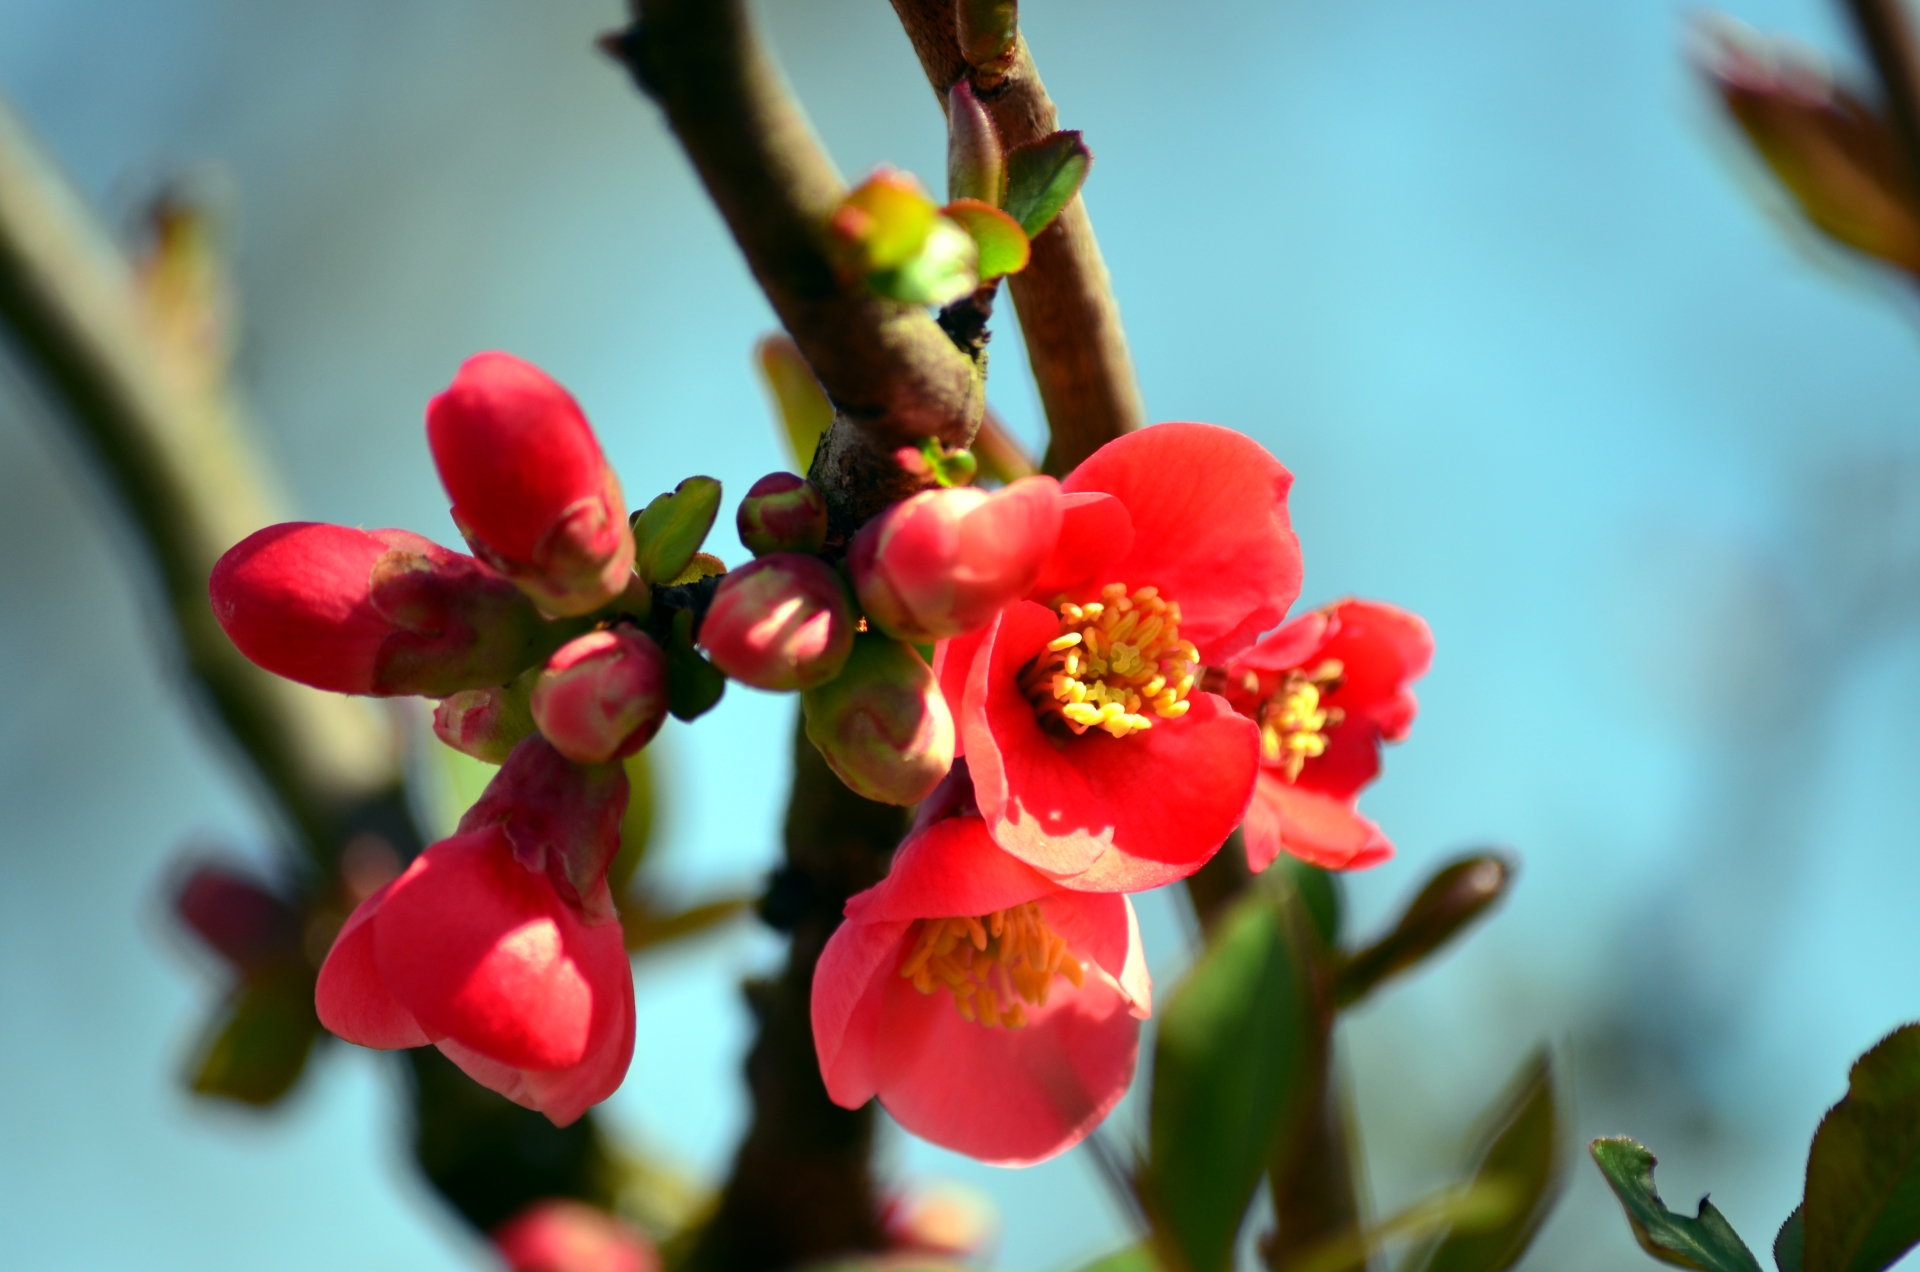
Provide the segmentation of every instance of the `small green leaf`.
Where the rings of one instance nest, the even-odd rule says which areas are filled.
[[[721,483],[709,477],[695,476],[682,481],[673,492],[658,496],[644,509],[634,514],[632,522],[636,543],[635,572],[647,582],[656,585],[669,583],[689,565],[714,523],[721,501]]]
[[[1386,980],[1419,964],[1443,947],[1505,895],[1515,872],[1509,859],[1497,854],[1476,854],[1453,861],[1434,873],[1384,937],[1346,958],[1338,974],[1335,997],[1342,1007],[1357,1001]]]
[[[1891,1033],[1856,1061],[1849,1076],[1849,1092],[1826,1115],[1814,1137],[1808,1161],[1804,1212],[1804,1265],[1807,1272],[1875,1272],[1894,1263],[1920,1239],[1920,1025],[1907,1025]]]
[[[1424,1199],[1381,1222],[1364,1229],[1350,1228],[1317,1244],[1283,1266],[1283,1272],[1365,1272],[1376,1253],[1390,1241],[1420,1240],[1441,1232],[1466,1235],[1483,1233],[1505,1224],[1520,1206],[1519,1188],[1507,1177],[1481,1177],[1471,1185],[1449,1189]]]
[[[1493,1108],[1475,1165],[1474,1186],[1501,1181],[1512,1190],[1510,1207],[1497,1222],[1471,1226],[1453,1225],[1434,1246],[1409,1260],[1405,1272],[1502,1272],[1519,1261],[1554,1203],[1563,1182],[1564,1146],[1551,1055],[1544,1047],[1530,1058]]]
[[[222,1017],[204,1039],[192,1065],[191,1088],[199,1095],[220,1097],[256,1106],[272,1105],[288,1093],[299,1079],[320,1028],[313,1006],[313,984],[310,975],[289,974],[243,986],[232,999]]]
[[[1705,1197],[1695,1219],[1671,1212],[1660,1198],[1653,1182],[1654,1155],[1630,1138],[1599,1138],[1590,1144],[1591,1154],[1619,1200],[1639,1244],[1648,1253],[1662,1262],[1703,1272],[1761,1272],[1758,1262],[1724,1217]]]
[[[775,407],[797,473],[809,472],[815,450],[834,417],[834,408],[796,344],[782,332],[764,336],[756,347],[756,362]]]
[[[1002,206],[1031,239],[1038,236],[1078,193],[1090,170],[1092,155],[1078,131],[1060,131],[1013,148],[1007,155],[1007,192]]]
[[[1779,1272],[1803,1272],[1804,1218],[1805,1209],[1804,1204],[1795,1209],[1783,1224],[1774,1242],[1773,1251]]]
[[[1275,901],[1254,889],[1227,913],[1197,965],[1176,989],[1162,1015],[1155,1051],[1149,1127],[1150,1151],[1143,1188],[1161,1240],[1177,1251],[1185,1272],[1224,1272],[1231,1264],[1234,1241],[1277,1134],[1299,1091],[1313,1036],[1310,986],[1286,919]]]
[[[979,253],[978,275],[982,282],[1021,271],[1030,259],[1030,241],[1018,222],[1001,209],[976,199],[957,199],[942,211],[962,227],[975,242]]]
[[[962,55],[971,67],[987,69],[1000,69],[1011,58],[1018,33],[1017,18],[1017,0],[959,0],[957,7],[957,32]]]
[[[1161,1272],[1160,1265],[1149,1245],[1145,1243],[1136,1243],[1108,1253],[1081,1267],[1077,1272]]]
[[[943,306],[970,294],[978,285],[977,263],[979,253],[971,236],[957,223],[941,215],[928,232],[918,253],[897,267],[867,274],[868,287],[877,294],[906,304]]]
[[[747,912],[756,901],[752,895],[725,897],[675,911],[659,911],[642,895],[628,893],[621,902],[621,919],[626,946],[632,954],[708,930]]]
[[[691,611],[681,610],[673,613],[671,632],[667,648],[669,708],[670,714],[684,721],[691,721],[715,706],[725,690],[726,678],[697,651],[691,638],[693,619]]]

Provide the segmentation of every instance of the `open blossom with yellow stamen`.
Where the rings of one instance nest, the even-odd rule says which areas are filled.
[[[1260,728],[1199,683],[1203,665],[1222,665],[1280,622],[1298,591],[1301,561],[1284,503],[1292,476],[1257,444],[1229,430],[1201,424],[1163,424],[1109,442],[1062,481],[1062,519],[1054,552],[1026,600],[1006,607],[989,627],[937,646],[936,666],[969,760],[980,810],[996,844],[1066,887],[1133,892],[1177,880],[1199,869],[1244,817],[1259,769]]]
[[[1050,1158],[1083,1139],[1117,1103],[1131,1081],[1137,1057],[1139,1021],[1150,1013],[1151,986],[1130,901],[1122,894],[1070,892],[996,848],[979,816],[966,812],[927,824],[901,845],[887,879],[848,902],[845,921],[829,941],[813,974],[812,1029],[827,1090],[836,1104],[855,1109],[876,1096],[903,1128],[934,1143],[1000,1165],[1024,1165]],[[964,767],[949,781],[966,782]]]
[[[1410,683],[1426,672],[1432,656],[1432,634],[1418,616],[1383,603],[1347,600],[1295,619],[1208,678],[1234,707],[1260,725],[1262,769],[1244,826],[1250,867],[1261,871],[1283,851],[1326,869],[1349,869],[1374,865],[1392,855],[1392,845],[1378,826],[1356,810],[1357,795],[1380,771],[1379,744],[1404,739],[1417,711]]]

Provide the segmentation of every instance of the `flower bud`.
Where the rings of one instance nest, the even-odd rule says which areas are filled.
[[[228,551],[214,567],[208,584],[212,609],[223,630],[246,657],[268,671],[317,688],[352,694],[444,696],[468,688],[504,682],[539,659],[548,631],[532,604],[516,588],[477,561],[402,530],[367,530],[313,523],[286,523],[261,529]]]
[[[834,570],[816,557],[784,552],[768,555],[723,576],[697,637],[716,667],[733,679],[763,689],[779,691],[804,690],[825,683],[838,675],[852,648],[855,622],[844,588]]]
[[[823,547],[828,527],[828,513],[823,495],[809,482],[793,473],[775,472],[757,480],[741,503],[736,517],[741,542],[757,557],[776,552],[816,553]]]
[[[457,833],[464,835],[497,825],[502,828],[516,860],[529,871],[546,874],[567,901],[581,908],[591,921],[600,922],[614,915],[606,874],[620,846],[620,825],[629,799],[629,786],[623,765],[582,765],[567,760],[542,735],[534,734],[517,745],[483,793],[461,818]]]
[[[633,567],[634,544],[620,487],[577,403],[562,387],[533,365],[506,353],[477,354],[463,365],[449,388],[431,401],[427,413],[428,438],[438,471],[453,502],[452,517],[479,557],[522,588],[548,613],[567,617],[591,612],[623,592]]]
[[[947,774],[953,762],[956,736],[952,713],[929,666],[912,647],[872,631],[856,638],[853,651],[837,679],[802,694],[806,733],[833,770],[851,791],[873,801],[908,806],[923,801]]]
[[[173,904],[177,915],[203,942],[246,976],[299,959],[301,925],[298,913],[288,902],[256,880],[224,866],[204,862],[193,869],[180,886]]]
[[[1059,484],[1049,477],[1029,477],[991,494],[970,487],[926,491],[890,509],[861,528],[850,546],[848,558],[860,604],[870,620],[891,635],[918,644],[977,631],[1004,607],[1025,596],[1034,586],[1057,541],[1062,517]]]
[[[658,1272],[660,1262],[657,1252],[645,1237],[617,1217],[583,1203],[565,1199],[550,1199],[532,1204],[492,1231],[491,1239],[510,1272]]]
[[[438,702],[433,715],[433,732],[449,747],[490,764],[502,764],[518,742],[538,730],[529,706],[534,676],[525,673],[507,684],[461,691]]]
[[[973,199],[997,207],[1001,200],[1005,178],[1003,149],[992,117],[976,95],[967,77],[962,75],[948,91],[949,138],[948,159],[948,200]]]
[[[606,763],[638,751],[652,739],[663,723],[668,707],[667,658],[651,638],[631,626],[619,625],[578,637],[557,651],[540,673],[532,691],[531,712],[542,733],[565,758],[584,764]]]

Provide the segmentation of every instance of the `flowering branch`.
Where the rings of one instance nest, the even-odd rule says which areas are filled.
[[[980,421],[984,402],[981,367],[950,340],[924,308],[880,297],[836,274],[828,249],[828,221],[847,190],[753,29],[741,0],[633,0],[634,25],[605,39],[603,47],[626,66],[638,85],[659,103],[771,303],[835,406],[837,418],[815,454],[813,477],[828,498],[837,543],[877,510],[913,492],[918,481],[893,459],[895,449],[932,436],[951,449],[968,446]]]
[[[197,385],[159,354],[152,333],[141,326],[135,284],[122,258],[93,227],[92,218],[10,113],[0,106],[0,317],[73,434],[97,461],[158,577],[186,670],[308,851],[322,858],[354,828],[368,827],[404,842],[411,833],[398,792],[398,773],[385,731],[364,707],[297,685],[254,667],[223,634],[207,604],[206,579],[221,551],[274,516],[272,485],[240,432],[238,406],[218,384]]]
[[[1145,425],[1145,414],[1117,302],[1084,202],[1076,196],[1047,229],[1034,238],[1029,265],[1009,280],[1036,383],[1052,433],[1044,470],[1065,474],[1107,441]],[[973,74],[974,88],[991,113],[1005,145],[1010,148],[1049,135],[1058,128],[1058,113],[1045,89],[1023,38],[1015,37],[1009,69],[993,75],[972,72],[960,49],[954,0],[893,0],[894,7],[944,110],[947,89],[964,75]]]

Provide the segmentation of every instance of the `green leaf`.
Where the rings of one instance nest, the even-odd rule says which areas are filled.
[[[709,710],[718,703],[726,687],[726,678],[697,651],[691,638],[693,615],[691,611],[681,610],[673,613],[671,632],[667,647],[669,712],[682,721],[691,721]]]
[[[1654,1155],[1630,1138],[1598,1138],[1589,1145],[1591,1154],[1614,1191],[1643,1250],[1662,1262],[1703,1272],[1760,1272],[1759,1263],[1725,1218],[1705,1197],[1695,1219],[1671,1212],[1659,1197],[1653,1181]]]
[[[1161,1272],[1160,1265],[1149,1245],[1145,1243],[1136,1243],[1108,1253],[1081,1267],[1077,1272]]]
[[[977,264],[979,253],[972,237],[957,223],[943,216],[936,219],[918,252],[900,266],[867,274],[868,287],[877,294],[907,304],[943,306],[970,294],[978,285]]]
[[[688,567],[714,523],[721,501],[721,483],[709,477],[695,476],[682,481],[674,491],[657,497],[631,519],[636,542],[635,571],[647,584],[667,584]]]
[[[271,1105],[287,1094],[299,1079],[320,1028],[313,1006],[313,982],[310,975],[290,974],[242,986],[202,1043],[192,1064],[191,1088],[198,1094],[229,1099],[255,1106]]]
[[[663,911],[654,907],[645,896],[628,893],[621,901],[621,919],[626,946],[630,953],[635,953],[708,930],[747,912],[756,900],[751,894],[726,897],[674,911]]]
[[[1385,937],[1347,957],[1339,972],[1334,998],[1343,1007],[1357,1001],[1383,982],[1421,963],[1453,940],[1465,928],[1505,896],[1515,872],[1509,859],[1496,854],[1476,854],[1450,862],[1431,876]]]
[[[1090,170],[1092,155],[1078,131],[1062,131],[1014,147],[1007,155],[1007,192],[1002,206],[1031,239],[1038,236],[1078,193]]]
[[[1795,1209],[1783,1224],[1774,1242],[1773,1251],[1779,1272],[1803,1272],[1804,1218],[1805,1209],[1804,1204]]]
[[[1335,873],[1312,865],[1283,853],[1264,877],[1277,881],[1284,879],[1296,893],[1303,912],[1310,921],[1319,940],[1330,951],[1339,947],[1344,915],[1339,876]]]
[[[1808,1161],[1804,1211],[1806,1272],[1875,1272],[1892,1264],[1920,1239],[1920,1025],[1906,1025],[1881,1040],[1852,1066],[1847,1095],[1827,1113],[1814,1137]]]
[[[974,241],[978,250],[978,277],[983,282],[1020,271],[1027,265],[1030,257],[1030,241],[1018,221],[1000,209],[977,199],[958,199],[943,208],[944,213],[962,227]]]
[[[1474,1185],[1501,1183],[1511,1190],[1509,1209],[1495,1222],[1453,1226],[1438,1242],[1409,1261],[1406,1272],[1502,1272],[1519,1261],[1554,1203],[1564,1181],[1564,1144],[1551,1055],[1544,1047],[1532,1055],[1492,1109],[1475,1166]]]
[[[1467,1235],[1491,1230],[1506,1222],[1520,1206],[1519,1189],[1511,1180],[1499,1176],[1477,1179],[1473,1184],[1447,1190],[1424,1199],[1385,1220],[1362,1230],[1351,1228],[1308,1248],[1301,1255],[1284,1265],[1283,1272],[1364,1272],[1379,1249],[1394,1240],[1419,1240],[1440,1232]]]
[[[1230,1267],[1235,1238],[1280,1126],[1296,1100],[1312,1043],[1311,996],[1303,962],[1276,901],[1254,890],[1240,900],[1220,922],[1209,948],[1174,992],[1162,1015],[1155,1051],[1149,1128],[1150,1150],[1143,1187],[1161,1239],[1177,1252],[1185,1272],[1221,1272]]]
[[[834,418],[834,408],[796,344],[782,332],[764,336],[756,347],[756,362],[775,407],[796,471],[803,474],[810,470],[815,449]]]

